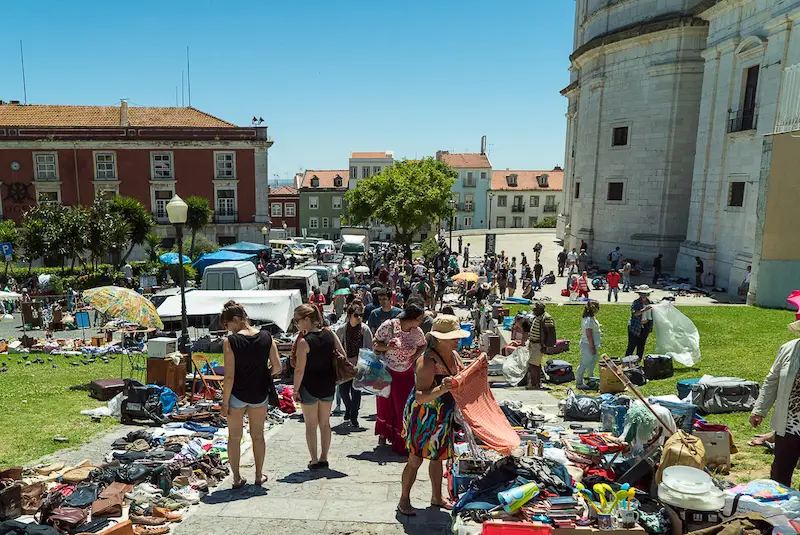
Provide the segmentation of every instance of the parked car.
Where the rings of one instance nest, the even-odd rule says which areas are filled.
[[[260,288],[257,270],[253,262],[247,261],[226,261],[206,267],[204,271],[201,286],[201,290],[255,290]]]
[[[319,286],[319,279],[316,271],[305,269],[283,269],[276,272],[269,276],[267,289],[272,290],[286,290],[295,289],[300,290],[303,302],[308,302],[308,299],[312,292],[313,288]]]
[[[333,274],[333,267],[326,265],[307,265],[302,267],[305,270],[312,270],[316,272],[318,277],[320,292],[326,296],[326,301],[329,301],[333,290],[335,289],[335,277]]]

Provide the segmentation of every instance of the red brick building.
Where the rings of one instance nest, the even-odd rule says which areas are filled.
[[[214,222],[204,233],[211,239],[223,244],[240,240],[260,241],[260,229],[269,219],[268,186],[268,149],[272,144],[265,127],[240,127],[190,107],[130,107],[123,101],[120,106],[25,105],[0,102],[0,216],[18,221],[24,212],[36,203],[91,204],[97,195],[106,192],[134,197],[153,211],[161,235],[172,237],[174,233],[166,217],[165,205],[175,193],[184,198],[194,194],[207,198],[215,211]]]
[[[275,189],[270,189],[269,194],[271,227],[274,229],[285,228],[289,236],[298,236],[299,228],[299,193],[297,189],[287,186],[282,186]]]

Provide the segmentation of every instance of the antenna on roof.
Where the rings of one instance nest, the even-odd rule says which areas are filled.
[[[185,102],[184,81],[185,73],[182,69],[181,76],[181,107],[185,106]]]
[[[20,40],[20,54],[21,60],[22,76],[23,88],[24,104],[28,105],[27,104],[26,78],[25,75],[24,57],[23,50],[23,42],[24,41]]]
[[[176,84],[175,89],[175,106],[177,107],[179,106],[178,93],[178,89]]]
[[[191,106],[191,86],[190,69],[189,48],[188,45],[186,49],[187,59],[187,78],[188,100],[188,104],[190,108]]]

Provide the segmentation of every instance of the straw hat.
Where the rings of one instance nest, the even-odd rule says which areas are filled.
[[[644,284],[644,285],[637,286],[635,289],[636,293],[648,295],[653,291],[648,285]]]
[[[800,333],[800,320],[798,320],[793,322],[788,325],[789,330],[794,331],[792,332]]]
[[[462,339],[470,336],[469,332],[461,329],[459,321],[456,316],[448,315],[438,315],[434,320],[431,330],[429,334],[433,337],[442,340]]]

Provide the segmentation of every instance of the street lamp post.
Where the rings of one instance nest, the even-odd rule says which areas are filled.
[[[454,199],[450,199],[449,204],[450,204],[450,208],[449,235],[449,247],[451,254],[453,249],[453,244],[452,242],[453,238],[452,234],[453,230],[454,221],[456,206],[456,202]]]
[[[183,227],[187,220],[188,205],[176,194],[167,205],[166,209],[169,221],[175,226],[177,243],[178,244],[179,278],[181,301],[181,336],[179,342],[179,351],[183,354],[188,354],[191,358],[191,343],[189,338],[187,314],[185,296],[185,272],[182,253],[183,245]]]
[[[488,229],[491,230],[491,217],[492,199],[494,195],[491,191],[488,194],[488,205],[489,203],[488,210]]]
[[[261,232],[263,236],[263,242],[265,246],[267,243],[267,237],[269,233],[269,229],[266,225],[261,228]]]

